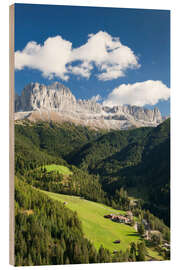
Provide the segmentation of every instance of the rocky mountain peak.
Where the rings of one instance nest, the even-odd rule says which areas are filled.
[[[62,92],[63,96],[64,95],[68,94],[66,95],[72,95],[72,94],[69,88],[66,87],[62,84],[58,82],[55,82],[50,85],[46,86],[48,90],[58,91]]]
[[[94,100],[83,100],[81,99],[77,100],[70,90],[62,84],[58,82],[54,82],[53,84],[47,86],[36,82],[37,83],[31,83],[25,86],[20,96],[16,95],[15,98],[15,105],[16,119],[24,117],[29,117],[30,114],[32,119],[36,118],[36,120],[50,120],[61,121],[70,121],[78,124],[100,128],[115,129],[126,129],[136,125],[138,127],[143,126],[156,126],[162,122],[162,117],[158,107],[151,110],[142,107],[127,105],[121,105],[112,107],[104,106]],[[17,112],[22,112],[21,114]]]
[[[45,110],[54,110],[56,111],[61,110],[66,107],[71,105],[72,104],[76,104],[76,99],[72,94],[69,88],[66,87],[58,82],[56,82],[52,84],[47,86],[43,84],[40,84],[36,82],[37,83],[31,83],[24,87],[24,88],[20,97],[16,97],[15,104],[15,111],[33,111],[42,109]]]

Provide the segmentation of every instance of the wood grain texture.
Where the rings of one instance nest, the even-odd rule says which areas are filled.
[[[14,14],[14,5],[9,6],[9,100],[9,126],[10,134],[9,139],[10,137],[9,146],[9,162],[10,162],[9,166],[10,170],[9,175],[10,176],[9,183],[9,188],[10,192],[9,197],[9,208],[10,206],[9,213],[9,263],[13,265],[14,265],[14,235],[15,237],[14,231],[15,227],[14,204]]]

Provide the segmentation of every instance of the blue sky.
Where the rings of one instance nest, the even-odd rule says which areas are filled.
[[[15,72],[15,89],[17,93],[20,93],[25,85],[32,81],[48,84],[58,81],[69,87],[76,98],[90,98],[93,96],[101,95],[101,101],[113,104],[116,102],[123,102],[132,104],[145,106],[151,108],[155,106],[159,108],[163,115],[169,115],[170,107],[169,97],[170,79],[170,12],[166,10],[148,10],[109,8],[80,7],[20,4],[15,4],[15,51],[20,53],[16,56],[17,62],[17,68]],[[108,56],[98,51],[98,45],[100,42],[109,46]],[[48,59],[51,59],[51,53],[58,57],[48,66]],[[46,50],[43,49],[45,41],[48,44]],[[91,58],[89,53],[92,48],[93,53]],[[59,65],[61,57],[64,65]],[[48,55],[43,55],[45,50]],[[27,47],[28,42],[31,42],[28,48]],[[114,58],[110,56],[112,51]],[[123,56],[121,61],[122,52],[124,52]],[[69,56],[71,60],[66,60]],[[85,48],[81,47],[86,44]],[[90,38],[89,34],[93,34]],[[61,38],[56,39],[57,36]]]

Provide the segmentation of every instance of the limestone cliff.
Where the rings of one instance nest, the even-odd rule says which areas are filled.
[[[141,107],[126,105],[115,106],[113,107],[104,106],[98,103],[94,100],[76,100],[75,96],[71,93],[70,89],[59,83],[56,82],[48,86],[37,83],[30,83],[22,90],[21,96],[15,95],[15,120],[27,118],[32,121],[36,121],[40,120],[47,121],[53,121],[60,122],[69,121],[74,123],[92,127],[93,128],[118,129],[125,129],[133,127],[150,126],[156,126],[162,122],[162,117],[158,107],[151,110]]]

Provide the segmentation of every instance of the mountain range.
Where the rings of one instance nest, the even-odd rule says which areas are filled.
[[[77,100],[70,90],[62,84],[56,82],[47,86],[43,84],[35,83],[31,83],[25,86],[20,96],[16,93],[15,98],[15,120],[28,119],[33,122],[36,122],[40,120],[45,121],[51,121],[59,123],[66,122],[70,122],[79,125],[90,127],[94,129],[100,129],[115,130],[128,129],[134,127],[140,127],[149,126],[154,127],[160,124],[164,120],[158,108],[152,110],[142,107],[126,105],[122,105],[110,107],[99,103],[92,99],[87,100],[83,99],[79,99]]]

